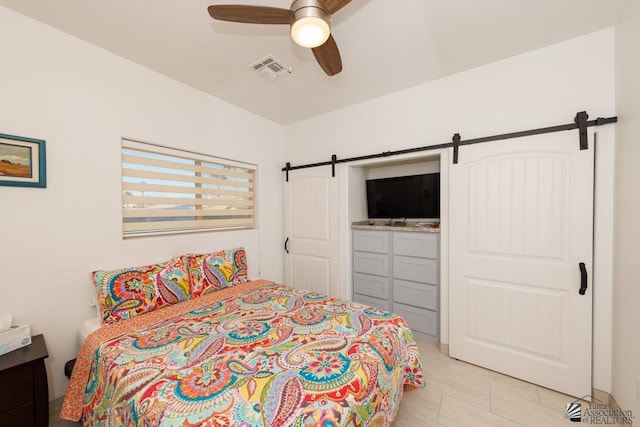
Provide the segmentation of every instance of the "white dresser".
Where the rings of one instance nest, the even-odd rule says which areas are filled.
[[[439,306],[439,233],[408,231],[353,230],[353,300],[357,302],[393,312],[405,318],[417,339],[433,342],[439,342],[438,310]]]

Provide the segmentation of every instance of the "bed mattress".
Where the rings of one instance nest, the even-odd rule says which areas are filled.
[[[62,418],[76,421],[82,418],[85,425],[101,426],[120,425],[150,425],[177,426],[194,425],[291,426],[321,425],[344,426],[390,425],[396,415],[404,389],[424,386],[418,349],[404,318],[358,304],[263,281],[257,281],[230,288],[99,328],[88,336],[78,358],[61,412]],[[89,321],[80,334],[85,333],[96,325]]]
[[[89,335],[100,328],[101,324],[100,318],[95,318],[87,319],[81,324],[77,331],[77,335],[76,335],[78,351],[79,352],[83,345]]]

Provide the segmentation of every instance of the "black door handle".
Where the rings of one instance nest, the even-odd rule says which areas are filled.
[[[581,274],[581,285],[579,290],[579,294],[584,296],[587,289],[587,280],[588,278],[585,263],[581,262],[580,261],[579,266]]]
[[[289,239],[288,237],[287,237],[284,243],[284,248],[287,254],[289,254],[289,250],[288,250],[287,246]]]

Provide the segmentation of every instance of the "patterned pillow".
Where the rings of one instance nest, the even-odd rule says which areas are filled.
[[[133,317],[139,314],[151,311],[169,304],[173,304],[188,299],[190,295],[189,279],[185,264],[186,257],[179,256],[166,263],[120,269],[111,271],[96,271],[92,273],[92,278],[96,287],[101,315],[103,323],[110,323]]]
[[[208,254],[189,255],[188,267],[191,285],[191,297],[193,298],[221,289],[233,286],[247,282],[247,271],[246,254],[244,248],[241,247],[233,249],[220,251]]]
[[[156,282],[159,296],[164,305],[173,304],[191,299],[191,290],[188,271],[187,270],[187,256],[183,255],[174,258],[166,264],[159,274]]]

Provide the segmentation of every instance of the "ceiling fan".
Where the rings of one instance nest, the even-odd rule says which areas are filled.
[[[294,0],[289,9],[262,6],[240,5],[212,5],[208,7],[208,12],[213,19],[241,23],[264,24],[286,24],[290,25],[291,36],[296,43],[304,47],[311,48],[318,63],[328,76],[334,76],[342,71],[342,63],[338,47],[331,33],[330,23],[332,14],[336,12],[349,3],[352,0]]]

